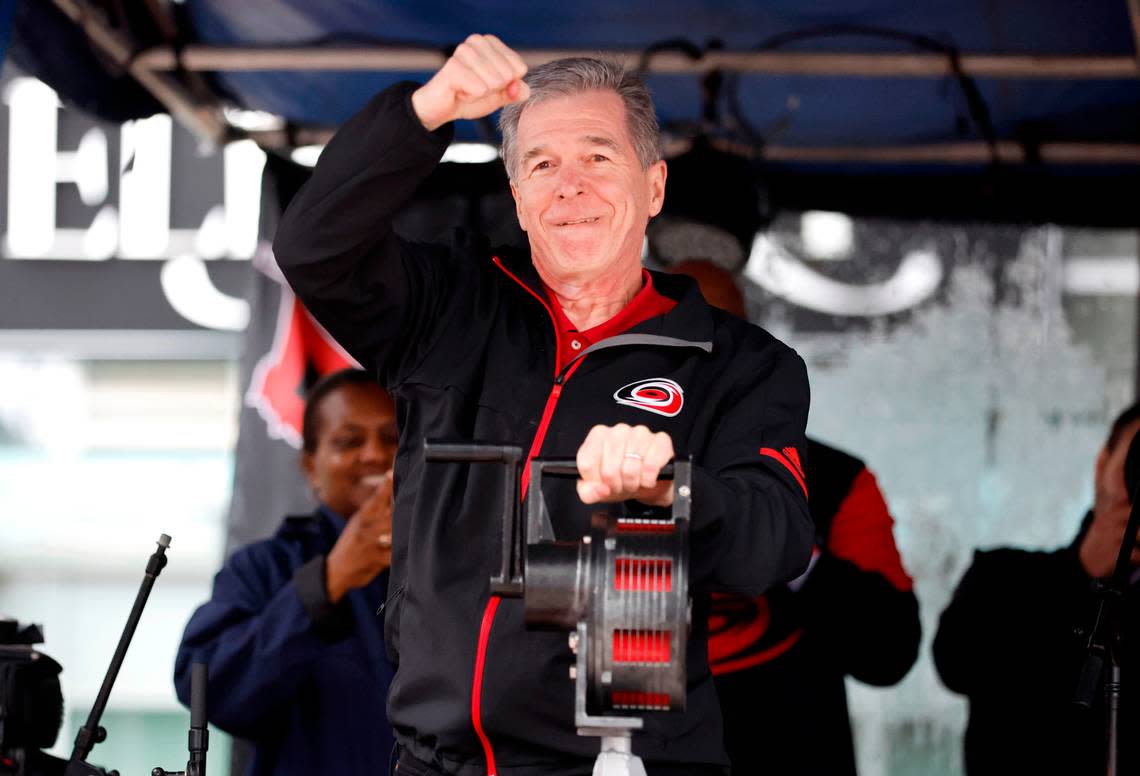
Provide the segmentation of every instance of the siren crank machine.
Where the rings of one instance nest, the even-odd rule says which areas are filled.
[[[531,459],[525,518],[521,511],[520,471],[524,458],[520,447],[426,442],[425,461],[499,464],[505,469],[500,564],[490,583],[493,595],[522,598],[527,627],[565,629],[576,660],[569,673],[575,687],[575,724],[580,735],[601,737],[601,750],[594,767],[593,776],[645,776],[645,767],[631,749],[631,733],[644,727],[643,715],[685,709],[686,698],[686,649],[691,612],[688,588],[688,542],[692,493],[690,459],[677,459],[663,469],[660,476],[673,481],[673,506],[667,519],[594,514],[588,532],[575,541],[556,540],[542,490],[543,477],[579,477],[574,459]]]

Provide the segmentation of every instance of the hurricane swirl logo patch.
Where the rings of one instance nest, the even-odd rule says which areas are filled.
[[[614,393],[614,399],[620,404],[634,407],[668,417],[675,417],[683,408],[683,390],[676,382],[663,378],[654,378],[634,382],[623,387]]]

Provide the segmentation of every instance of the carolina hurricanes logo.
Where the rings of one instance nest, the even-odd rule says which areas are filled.
[[[676,416],[683,407],[683,390],[676,382],[663,378],[653,378],[630,383],[614,393],[614,399],[620,404],[634,407],[668,417]]]

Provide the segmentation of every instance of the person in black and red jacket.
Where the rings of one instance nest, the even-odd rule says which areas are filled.
[[[891,516],[873,473],[857,458],[809,437],[805,479],[818,538],[812,565],[804,576],[757,598],[728,595],[714,596],[710,621],[710,662],[719,694],[733,774],[816,774],[823,776],[857,773],[845,686],[847,675],[872,686],[892,686],[904,677],[917,659],[921,640],[919,610],[911,579],[903,566],[893,538]]]
[[[840,776],[857,773],[845,687],[845,676],[880,687],[895,684],[905,676],[917,658],[922,635],[918,603],[894,540],[891,515],[873,473],[857,458],[809,437],[803,473],[817,539],[809,572],[760,596],[717,594],[713,596],[709,633],[709,657],[725,722],[725,740],[734,776],[761,774]],[[671,270],[696,278],[708,302],[740,317],[746,316],[743,296],[730,273],[709,261],[690,259],[673,264]]]
[[[656,476],[674,454],[691,454],[694,462],[690,568],[693,614],[687,652],[688,688],[684,713],[650,715],[632,743],[651,774],[720,774],[727,763],[715,690],[706,657],[708,592],[716,588],[756,594],[803,573],[811,557],[812,527],[797,460],[803,454],[809,390],[803,360],[765,331],[708,306],[690,279],[643,271],[640,260],[648,222],[662,207],[666,174],[651,99],[639,80],[611,64],[584,58],[555,61],[532,71],[496,37],[469,36],[426,85],[400,84],[384,91],[339,130],[281,220],[273,251],[302,302],[358,361],[375,372],[396,398],[401,440],[396,462],[390,604],[385,613],[385,642],[398,665],[387,707],[399,747],[400,774],[589,775],[599,742],[576,734],[567,634],[526,630],[521,601],[490,595],[502,499],[501,472],[494,466],[425,463],[421,446],[428,439],[516,444],[533,457],[576,457],[582,478],[544,488],[556,538],[577,540],[586,532],[595,504],[606,502],[641,512],[669,509],[673,490]],[[500,108],[505,164],[530,252],[493,251],[484,239],[460,233],[447,245],[412,244],[394,235],[391,219],[433,169],[450,141],[453,120],[485,116]]]

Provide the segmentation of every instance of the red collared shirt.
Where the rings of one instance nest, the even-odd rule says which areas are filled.
[[[653,285],[652,278],[648,271],[642,269],[643,286],[628,304],[612,318],[585,331],[579,331],[566,315],[556,296],[549,287],[545,287],[546,294],[551,303],[560,344],[559,365],[566,365],[593,343],[621,333],[652,317],[665,314],[676,306],[676,301],[657,292]]]

